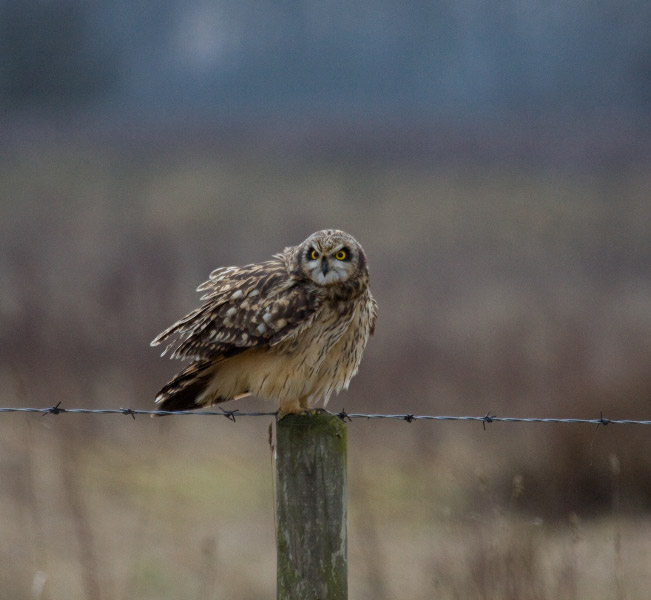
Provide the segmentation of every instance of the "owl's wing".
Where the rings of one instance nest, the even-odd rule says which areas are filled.
[[[294,280],[290,279],[283,261],[276,257],[273,261],[240,267],[223,267],[212,272],[209,279],[197,289],[206,292],[201,299],[206,302],[160,334],[151,342],[152,347],[166,341],[170,342],[163,354],[174,344],[179,343],[170,358],[210,359],[217,360],[229,357],[251,348],[269,347],[294,337],[311,324],[321,308],[321,301]]]

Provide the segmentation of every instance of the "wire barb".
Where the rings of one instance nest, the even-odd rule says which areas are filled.
[[[603,417],[603,411],[600,411],[600,418],[598,423],[597,424],[595,431],[598,430],[600,426],[607,426],[611,421],[610,419],[606,418]]]
[[[236,422],[235,415],[239,413],[239,409],[232,410],[228,410],[221,408],[221,410],[224,416],[228,419],[235,423]]]
[[[61,413],[67,411],[63,408],[60,408],[61,401],[60,400],[57,404],[44,410],[42,416],[44,416],[47,414],[53,414],[57,415]]]
[[[132,416],[133,420],[135,420],[135,415],[136,415],[135,411],[129,408],[121,408],[120,410],[122,413],[123,414]]]
[[[337,416],[344,422],[349,421],[347,422],[352,422],[352,420],[346,412],[344,408],[342,408],[342,410],[335,416]]]
[[[484,431],[486,431],[486,423],[492,423],[496,417],[496,416],[491,415],[489,410],[485,415],[482,420],[482,426]]]

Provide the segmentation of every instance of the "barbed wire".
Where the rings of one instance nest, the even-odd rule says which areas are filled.
[[[363,413],[349,413],[342,409],[339,413],[317,408],[317,412],[338,417],[346,422],[355,419],[364,419],[369,420],[384,419],[402,421],[410,423],[414,421],[465,421],[480,422],[484,425],[492,423],[547,423],[588,424],[600,426],[613,425],[651,425],[651,420],[615,419],[606,418],[601,413],[599,418],[551,418],[529,417],[501,417],[487,413],[483,416],[423,415],[408,413],[393,414]],[[166,416],[214,416],[225,417],[235,423],[236,417],[268,417],[279,418],[279,411],[267,412],[242,412],[238,409],[230,410],[221,408],[215,411],[187,410],[183,411],[143,410],[127,408],[105,409],[67,408],[61,406],[61,401],[54,406],[43,408],[0,407],[0,413],[39,413],[43,416],[50,414],[56,415],[63,414],[117,414],[131,416],[134,420],[137,415]]]

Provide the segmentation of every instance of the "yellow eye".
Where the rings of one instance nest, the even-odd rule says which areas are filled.
[[[335,254],[335,258],[338,260],[342,261],[345,260],[347,255],[345,251],[344,250],[340,250]]]
[[[319,255],[316,250],[313,249],[310,254],[310,258],[313,260],[317,260],[319,256]]]

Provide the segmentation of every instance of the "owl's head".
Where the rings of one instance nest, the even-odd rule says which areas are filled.
[[[328,229],[319,231],[313,234],[297,247],[295,256],[296,266],[303,277],[320,286],[334,286],[346,283],[351,283],[367,277],[368,273],[366,257],[361,246],[351,235],[339,230]]]

